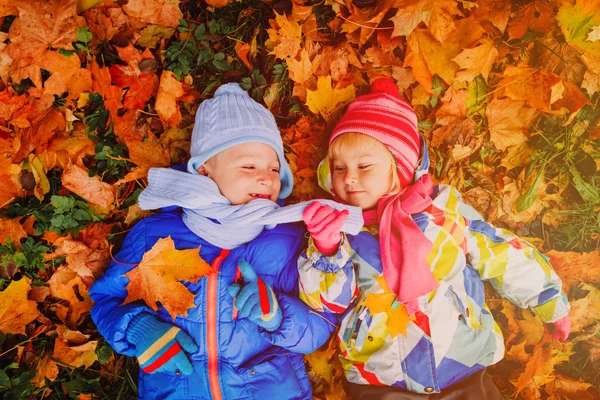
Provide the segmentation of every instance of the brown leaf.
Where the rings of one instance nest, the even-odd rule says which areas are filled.
[[[199,248],[194,249],[176,250],[172,239],[168,237],[158,240],[152,248],[144,254],[140,264],[124,275],[130,279],[126,287],[128,294],[122,304],[127,304],[134,301],[141,300],[154,310],[158,310],[158,302],[169,312],[174,321],[177,315],[187,316],[187,310],[194,306],[194,296],[180,281],[196,282],[201,278],[215,271],[199,256]]]
[[[589,383],[579,380],[575,380],[562,375],[557,375],[556,378],[545,386],[545,391],[550,395],[549,400],[559,400],[565,398],[569,399],[588,400],[592,400],[600,398],[600,390]]]
[[[168,167],[171,163],[171,161],[168,149],[165,149],[159,141],[153,140],[146,140],[145,142],[133,141],[129,141],[126,143],[129,150],[130,160],[133,163],[147,169],[151,167]]]
[[[26,334],[25,327],[31,322],[36,319],[39,314],[36,302],[28,299],[28,294],[31,288],[29,279],[24,277],[18,281],[11,281],[7,288],[0,293],[0,331],[4,333],[21,334]]]
[[[589,293],[584,297],[571,302],[571,309],[570,313],[571,319],[571,332],[575,333],[579,333],[584,331],[586,327],[597,322],[600,318],[600,291],[593,286],[584,283],[580,285],[579,289]]]
[[[95,223],[89,225],[81,231],[79,233],[76,239],[82,242],[91,249],[106,248],[108,247],[107,237],[115,223],[106,223],[103,222],[99,223]]]
[[[62,183],[64,187],[80,196],[89,202],[97,205],[107,210],[114,201],[115,197],[114,188],[110,185],[101,181],[100,176],[89,177],[87,171],[77,165],[72,164],[63,171],[62,179]]]
[[[45,379],[48,379],[50,381],[54,381],[57,377],[59,373],[58,367],[55,361],[51,360],[50,355],[46,355],[42,360],[40,360],[36,367],[36,374],[32,381],[34,383],[34,387],[40,387],[46,385]]]
[[[498,28],[503,34],[507,26],[511,12],[510,7],[507,7],[507,4],[505,0],[477,0],[477,7],[473,9],[473,14],[480,23],[489,22]]]
[[[563,279],[572,279],[580,282],[595,283],[600,283],[600,268],[596,267],[600,265],[600,251],[595,251],[587,253],[565,252],[561,252],[554,250],[545,253],[550,259],[551,264],[559,276]]]
[[[535,0],[534,2],[527,5],[520,10],[509,22],[508,26],[509,40],[522,38],[528,30],[538,32],[547,32],[554,26],[554,12],[550,4],[541,0]]]

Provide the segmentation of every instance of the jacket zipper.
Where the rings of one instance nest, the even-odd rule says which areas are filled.
[[[214,400],[221,400],[222,396],[219,379],[218,362],[218,358],[219,354],[217,334],[217,302],[218,280],[218,271],[222,262],[230,252],[230,250],[222,249],[219,255],[215,259],[212,264],[214,272],[210,274],[208,278],[207,301],[207,338],[208,360],[208,374],[211,393]]]

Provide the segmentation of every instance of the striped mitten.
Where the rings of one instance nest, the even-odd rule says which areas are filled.
[[[134,317],[127,328],[126,337],[127,341],[134,345],[136,349],[136,356],[142,370],[147,373],[160,372],[172,372],[179,371],[185,375],[192,374],[193,368],[185,352],[192,353],[197,351],[198,347],[187,333],[174,325],[161,321],[151,314],[147,313],[140,313]]]
[[[278,329],[282,321],[282,313],[272,288],[258,277],[250,264],[243,260],[239,262],[239,270],[243,276],[244,284],[242,285],[235,283],[229,286],[229,293],[234,299],[234,305],[239,311],[237,318],[247,318],[266,330],[272,332]]]

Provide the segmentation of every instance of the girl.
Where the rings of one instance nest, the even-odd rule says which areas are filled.
[[[330,138],[329,161],[322,163],[319,173],[321,183],[338,201],[363,208],[366,229],[354,236],[339,233],[347,214],[314,201],[304,212],[303,219],[311,236],[308,247],[299,260],[301,299],[314,309],[337,314],[341,320],[338,335],[342,362],[353,399],[414,399],[431,393],[435,399],[502,399],[499,391],[484,372],[485,367],[502,360],[504,352],[503,336],[484,301],[483,280],[489,280],[501,295],[520,307],[530,309],[548,326],[553,337],[565,340],[570,332],[569,304],[561,289],[561,281],[543,256],[531,245],[505,230],[494,228],[463,202],[458,191],[447,184],[434,187],[427,172],[429,161],[424,141],[418,132],[416,115],[408,103],[399,98],[395,84],[387,78],[373,82],[370,94],[354,99]]]

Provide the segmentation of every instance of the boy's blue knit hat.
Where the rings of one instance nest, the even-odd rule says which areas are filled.
[[[213,156],[226,149],[239,144],[250,142],[258,142],[266,144],[273,148],[277,154],[280,162],[280,174],[281,187],[279,195],[280,199],[286,198],[291,193],[293,186],[293,176],[284,156],[282,139],[274,118],[270,111],[255,101],[236,83],[228,83],[220,87],[215,93],[213,98],[202,102],[197,112],[191,140],[190,159],[188,163],[188,172],[197,174],[197,169]]]

